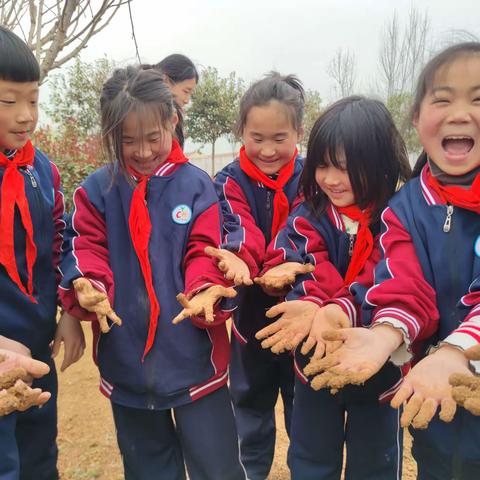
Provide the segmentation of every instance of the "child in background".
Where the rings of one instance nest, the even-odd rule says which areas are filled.
[[[229,312],[220,312],[215,303],[224,296],[234,296],[235,292],[204,251],[205,247],[218,245],[221,240],[220,209],[212,182],[206,173],[189,164],[174,136],[177,119],[172,95],[158,70],[129,67],[116,70],[104,85],[100,101],[105,147],[112,163],[89,176],[75,192],[71,226],[67,229],[61,297],[66,309],[83,314],[94,311],[95,353],[100,372],[100,390],[111,401],[126,480],[185,479],[185,464],[190,479],[234,480],[246,478],[240,462],[234,418],[227,387],[229,344],[225,321]],[[108,331],[108,318],[121,325]],[[184,291],[186,296],[179,296],[184,309],[175,300],[177,293]]]
[[[152,67],[161,71],[174,97],[177,107],[177,114],[179,118],[175,131],[177,139],[182,149],[184,145],[183,116],[185,107],[189,102],[199,80],[199,74],[193,62],[187,56],[180,54],[171,54],[156,64]]]
[[[392,200],[382,216],[384,227],[382,238],[384,257],[376,269],[376,285],[366,294],[365,307],[373,314],[373,326],[370,330],[346,329],[332,336],[343,342],[343,346],[316,365],[316,370],[327,369],[321,376],[330,375],[340,383],[345,383],[344,374],[357,376],[357,381],[363,381],[377,371],[390,357],[393,362],[402,363],[415,354],[420,361],[413,367],[392,402],[394,408],[407,401],[402,418],[402,426],[413,425],[413,455],[418,463],[418,479],[440,479],[451,478],[472,479],[480,477],[480,419],[461,408],[452,420],[455,409],[448,380],[451,373],[471,374],[470,368],[478,372],[478,362],[469,362],[463,351],[479,342],[480,320],[480,259],[479,255],[480,221],[480,43],[472,42],[455,45],[438,54],[425,67],[419,78],[413,109],[413,122],[425,151],[415,169],[417,174]],[[434,417],[440,405],[440,418],[451,423],[445,423]]]
[[[42,409],[32,408],[24,412],[11,414],[0,418],[0,479],[5,480],[29,479],[50,480],[58,478],[56,437],[57,433],[57,415],[56,411],[57,381],[55,366],[51,357],[57,353],[62,341],[65,346],[65,358],[62,371],[82,356],[84,344],[83,333],[77,320],[67,315],[62,315],[57,328],[57,284],[59,277],[58,266],[64,226],[64,206],[58,169],[43,153],[33,147],[30,138],[37,124],[40,68],[35,58],[22,39],[0,26],[0,148],[0,335],[3,345],[8,338],[9,349],[26,356],[31,356],[48,365],[50,372],[33,381],[32,388],[50,392],[51,398]],[[40,397],[46,401],[48,393]]]
[[[286,297],[287,302],[273,307],[267,314],[268,318],[281,315],[278,320],[257,333],[257,338],[264,339],[262,345],[277,353],[301,345],[295,352],[296,381],[288,463],[294,480],[341,479],[344,445],[347,451],[345,478],[370,480],[401,479],[401,450],[402,436],[398,424],[398,414],[385,403],[401,376],[401,371],[392,365],[388,366],[362,387],[355,387],[333,395],[310,384],[302,371],[311,355],[316,358],[323,356],[326,347],[320,333],[336,326],[361,326],[365,319],[361,318],[360,308],[365,292],[373,283],[373,270],[379,259],[378,235],[380,215],[399,183],[405,181],[410,174],[406,149],[389,113],[380,101],[355,96],[343,99],[330,106],[318,119],[311,130],[301,185],[305,200],[290,216],[285,227],[270,245],[264,265],[265,270],[284,262],[310,263],[316,267],[312,273],[298,277]],[[375,426],[375,435],[369,432],[369,426]]]
[[[262,268],[266,247],[284,223],[297,195],[297,186],[303,163],[297,152],[296,146],[303,136],[304,91],[299,80],[292,75],[283,77],[276,73],[272,73],[251,86],[241,99],[238,132],[244,143],[240,151],[240,157],[217,174],[215,182],[223,213],[225,237],[220,250],[208,249],[209,254],[219,259],[218,267],[238,286],[243,285],[238,294],[238,308],[233,315],[232,355],[230,369],[230,388],[240,440],[241,458],[250,480],[267,479],[273,459],[275,440],[275,417],[274,408],[280,390],[283,400],[286,431],[289,432],[293,393],[293,369],[290,355],[275,356],[262,350],[254,334],[266,324],[265,311],[277,302],[277,298],[264,293],[259,285],[254,285],[252,280]]]

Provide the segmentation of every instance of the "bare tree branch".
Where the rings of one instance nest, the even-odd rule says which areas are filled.
[[[356,63],[355,54],[349,50],[345,50],[339,47],[334,56],[330,61],[327,67],[327,74],[335,81],[335,85],[337,96],[342,97],[351,95],[354,91],[356,79]]]
[[[122,6],[128,3],[128,0],[105,0],[94,2],[87,0],[2,0],[0,4],[0,23],[10,29],[19,31],[36,56],[39,62],[41,71],[41,82],[45,78],[48,72],[60,66],[78,54],[87,44],[92,37],[104,29],[111,21]],[[26,29],[28,35],[24,34]]]

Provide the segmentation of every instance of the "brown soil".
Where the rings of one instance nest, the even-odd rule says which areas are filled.
[[[117,446],[114,426],[109,401],[98,391],[98,373],[91,357],[91,336],[89,326],[86,324],[85,332],[88,347],[82,359],[63,373],[59,373],[59,433],[58,437],[59,453],[59,468],[62,480],[123,480],[123,470]],[[282,407],[281,402],[277,405],[278,433],[276,452],[270,480],[286,480],[290,478],[286,462],[288,442],[283,425]],[[416,467],[410,456],[410,439],[406,438],[403,480],[413,480],[416,475]],[[61,358],[57,358],[57,365],[61,365]]]

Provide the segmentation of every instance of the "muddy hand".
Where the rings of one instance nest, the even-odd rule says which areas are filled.
[[[270,269],[261,276],[254,279],[255,283],[261,286],[268,291],[273,291],[278,290],[282,291],[289,285],[293,284],[297,275],[310,273],[314,271],[315,267],[310,264],[303,264],[296,262],[287,262]]]
[[[253,282],[250,277],[250,272],[246,263],[234,253],[224,249],[219,249],[209,246],[204,249],[206,254],[219,260],[218,261],[217,266],[224,274],[226,279],[234,282],[236,286],[244,285],[249,286],[253,284]]]
[[[109,319],[115,324],[120,326],[122,322],[110,305],[108,298],[106,294],[95,289],[87,279],[83,278],[77,278],[73,283],[78,301],[81,307],[90,312],[95,313],[99,322],[100,328],[103,333],[107,333],[110,329],[107,318]]]
[[[198,293],[189,300],[183,293],[179,293],[176,298],[178,302],[182,305],[183,309],[172,321],[173,324],[177,324],[186,318],[194,316],[199,316],[204,317],[206,322],[211,323],[214,321],[214,308],[216,303],[224,297],[229,298],[234,298],[238,293],[232,288],[228,288],[218,285],[214,285]]]

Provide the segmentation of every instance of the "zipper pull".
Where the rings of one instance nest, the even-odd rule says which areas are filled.
[[[269,210],[271,209],[271,193],[268,189],[267,192],[267,206],[266,204],[267,210]]]
[[[447,233],[449,232],[451,228],[451,224],[452,220],[451,219],[453,214],[454,208],[452,205],[448,205],[447,208],[447,214],[444,225],[443,226],[443,230],[446,234]]]
[[[353,253],[354,245],[355,235],[351,234],[349,236],[349,248],[348,252],[350,257],[351,257]]]
[[[38,185],[36,180],[34,176],[31,171],[27,168],[25,168],[25,171],[29,177],[33,188],[37,188]]]

